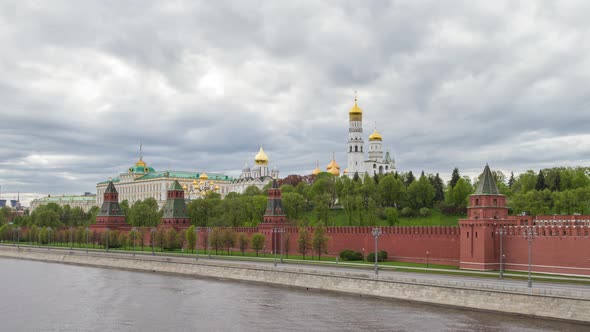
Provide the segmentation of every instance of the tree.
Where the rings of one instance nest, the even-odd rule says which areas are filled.
[[[222,233],[222,241],[224,245],[227,250],[227,254],[230,255],[230,249],[235,245],[236,241],[236,233],[232,230],[230,228],[226,228]]]
[[[455,207],[459,207],[463,208],[468,206],[468,197],[472,194],[473,190],[472,186],[464,179],[460,178],[456,183],[453,189],[451,199],[452,203]]]
[[[511,190],[513,188],[515,181],[514,174],[515,173],[511,172],[511,175],[508,181],[508,186]]]
[[[456,167],[455,167],[452,172],[451,181],[450,179],[449,186],[452,188],[454,188],[456,184],[459,180],[461,178],[459,172],[458,168]]]
[[[321,260],[321,254],[323,253],[327,253],[327,249],[328,239],[326,235],[326,230],[323,224],[321,222],[315,229],[313,235],[312,246],[313,250],[317,252],[318,256],[318,260]]]
[[[434,177],[430,176],[429,175],[429,179],[435,191],[434,201],[436,202],[440,202],[444,201],[445,197],[444,196],[444,183],[442,179],[440,177],[438,172]]]
[[[215,249],[215,253],[217,256],[219,248],[221,248],[223,243],[222,232],[223,231],[219,228],[214,228],[212,232],[210,232],[209,237],[209,245]]]
[[[304,261],[306,253],[309,249],[311,244],[311,240],[309,232],[307,228],[305,227],[300,227],[299,229],[298,244],[298,251],[302,254]]]
[[[435,190],[426,177],[423,174],[418,181],[414,181],[408,188],[408,198],[411,204],[415,209],[419,209],[423,207],[432,207],[433,201],[435,194]]]
[[[543,173],[540,169],[537,178],[537,180],[535,188],[537,191],[541,191],[545,189],[546,189],[545,178],[544,174]]]
[[[397,209],[393,207],[388,207],[384,209],[384,213],[387,221],[390,226],[394,226],[397,221],[398,221],[399,217],[399,213]]]
[[[407,188],[408,187],[415,181],[415,176],[414,176],[412,171],[410,170],[407,174],[404,184]]]
[[[189,227],[185,233],[186,241],[188,249],[190,248],[191,252],[195,253],[194,252],[196,245],[196,235],[197,237],[195,226],[193,225],[190,227]]]
[[[165,237],[165,248],[168,250],[173,250],[178,249],[179,242],[178,239],[178,235],[177,231],[173,228],[171,228],[166,232]]]
[[[255,250],[256,254],[257,257],[258,255],[260,250],[262,250],[264,246],[265,240],[265,238],[263,234],[257,233],[252,236],[252,249]]]
[[[247,248],[249,244],[249,239],[246,233],[240,233],[238,236],[238,245],[243,256],[245,255],[245,251]]]

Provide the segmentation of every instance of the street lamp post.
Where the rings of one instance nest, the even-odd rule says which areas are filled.
[[[429,256],[430,252],[428,251],[426,251],[426,258],[427,268],[429,268]]]
[[[528,242],[528,288],[532,288],[532,278],[531,274],[532,258],[532,242],[537,234],[535,229],[531,226],[527,226],[525,230],[525,237],[527,238]]]
[[[283,235],[282,235],[285,231],[286,230],[282,227],[279,227],[280,240],[280,262],[281,264],[285,263],[283,261]]]
[[[207,250],[208,258],[211,259],[210,244],[210,233],[212,230],[212,228],[211,227],[207,227]]]
[[[108,253],[109,249],[109,229],[107,226],[106,231],[106,246],[105,248]]]
[[[500,266],[499,279],[503,279],[504,268],[503,267],[504,262],[503,245],[503,238],[505,234],[506,236],[506,231],[505,227],[500,227],[500,228],[496,230],[496,234],[499,235],[500,239]]]
[[[16,229],[17,233],[17,249],[20,249],[20,232],[21,228],[19,225]]]
[[[72,228],[70,225],[69,229],[70,251],[74,250],[73,249],[73,235]]]
[[[39,230],[38,237],[39,240],[38,243],[39,249],[41,246],[41,233]]]
[[[199,236],[198,231],[199,231],[199,227],[195,227],[195,258],[197,262],[198,260],[198,240]]]
[[[277,233],[277,227],[273,227],[272,229],[273,239],[273,245],[274,261],[274,265],[276,268],[277,264],[277,256],[276,249],[277,245],[276,241]]]
[[[151,230],[151,234],[152,250],[152,255],[155,255],[155,235],[156,229],[157,228],[153,227],[149,230]]]
[[[88,256],[89,239],[89,227],[87,227],[85,228],[86,234],[86,252]]]
[[[375,239],[375,242],[374,267],[375,274],[377,277],[378,273],[378,238],[381,234],[381,229],[379,228],[373,228],[372,233]]]
[[[48,235],[48,250],[50,250],[51,234],[52,227],[51,229],[51,227],[47,227]]]
[[[134,226],[131,230],[133,234],[133,256],[135,256],[136,237],[137,228],[135,227]]]

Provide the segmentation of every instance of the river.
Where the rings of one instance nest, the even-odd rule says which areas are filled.
[[[506,315],[477,312],[400,301],[369,298],[238,282],[116,270],[0,258],[0,331],[241,331],[497,331],[587,331],[589,326]]]

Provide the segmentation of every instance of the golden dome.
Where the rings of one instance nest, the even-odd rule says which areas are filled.
[[[312,174],[314,175],[318,175],[321,171],[322,170],[318,167],[317,167],[313,170]]]
[[[199,177],[200,180],[207,180],[208,178],[208,176],[204,171]]]
[[[335,160],[333,156],[333,158],[332,160],[327,166],[327,171],[329,172],[333,169],[335,169],[339,172],[340,171],[340,167]]]
[[[184,191],[187,191],[188,188],[186,184],[185,183],[182,187]]]
[[[214,188],[215,191],[219,191],[220,190],[220,186],[218,185],[217,184]]]
[[[192,182],[193,186],[197,186],[198,184],[197,180],[195,180]]]
[[[268,165],[269,160],[262,147],[261,145],[259,152],[256,154],[255,159],[255,164],[258,165]]]
[[[147,166],[145,162],[144,162],[141,157],[138,162],[135,163],[135,166],[145,167]]]
[[[340,172],[338,168],[334,167],[332,167],[332,168],[328,170],[328,172],[335,176],[339,176],[340,174]]]
[[[350,115],[362,115],[362,110],[357,104],[357,100],[356,95],[354,101],[354,106],[350,109],[349,114]]]
[[[382,135],[377,132],[376,127],[374,131],[369,137],[369,141],[382,141]]]
[[[348,168],[346,168],[343,172],[343,174],[348,174]]]

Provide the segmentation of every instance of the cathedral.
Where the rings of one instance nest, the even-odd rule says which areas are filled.
[[[247,163],[242,170],[242,172],[238,179],[233,180],[230,186],[230,192],[234,192],[242,194],[248,186],[254,186],[262,190],[267,185],[272,182],[273,179],[277,179],[279,175],[279,171],[276,166],[269,172],[269,161],[268,157],[261,146],[259,151],[254,158],[254,165],[251,169]]]
[[[347,147],[347,167],[343,173],[348,176],[353,178],[356,173],[361,177],[365,174],[371,175],[380,174],[385,174],[395,172],[395,163],[389,152],[383,153],[383,139],[382,135],[378,133],[376,127],[373,133],[369,136],[368,159],[365,154],[362,123],[363,110],[357,105],[357,99],[355,96],[354,105],[349,112],[349,131]]]

